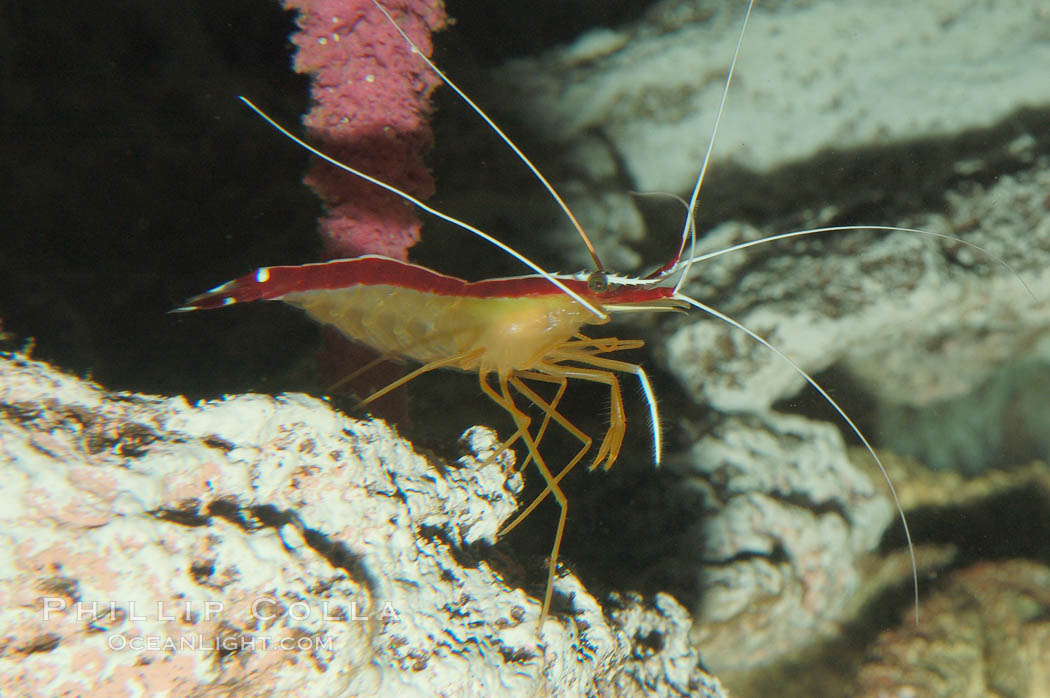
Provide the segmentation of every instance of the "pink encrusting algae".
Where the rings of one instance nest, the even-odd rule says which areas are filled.
[[[440,81],[416,55],[371,0],[284,0],[285,8],[298,10],[297,23],[301,30],[291,37],[297,48],[295,70],[312,76],[313,107],[304,119],[311,141],[327,153],[422,199],[432,195],[434,185],[422,157],[433,141],[428,119],[430,94]],[[326,212],[319,223],[328,258],[352,257],[372,253],[407,260],[407,251],[419,238],[420,223],[415,211],[396,196],[322,162],[315,163],[305,181],[325,200]],[[383,5],[422,51],[431,52],[430,32],[444,26],[445,12],[441,0],[401,0]]]
[[[325,152],[421,199],[431,196],[435,186],[422,158],[434,140],[428,119],[430,95],[439,82],[372,0],[284,0],[284,7],[297,10],[299,31],[290,38],[297,47],[294,66],[298,72],[312,75],[311,94],[314,105],[304,119],[310,140]],[[419,240],[421,223],[415,210],[395,195],[318,160],[304,179],[325,202],[325,212],[319,222],[326,258],[334,259],[375,253],[406,261],[409,248]],[[432,50],[430,33],[446,24],[445,10],[441,0],[400,0],[383,5],[418,47],[429,55]],[[318,357],[322,381],[331,386],[377,357],[371,350],[350,343],[331,330],[324,331],[324,349]],[[349,382],[345,388],[366,396],[403,375],[397,365],[383,364]],[[401,421],[408,417],[404,394],[397,393],[373,403],[373,412]]]

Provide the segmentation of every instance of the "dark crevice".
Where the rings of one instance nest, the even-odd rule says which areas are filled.
[[[352,580],[363,583],[372,594],[377,587],[377,584],[367,567],[363,564],[363,559],[354,553],[341,541],[334,541],[325,534],[315,529],[304,527],[300,521],[299,525],[305,541],[313,550],[329,562],[333,567],[344,570]]]
[[[571,42],[584,32],[595,27],[613,27],[630,23],[642,16],[652,4],[652,0],[550,0],[546,2],[522,4],[510,3],[468,2],[464,0],[445,0],[448,13],[455,21],[455,30],[439,36],[439,40],[446,48],[445,53],[468,51],[476,63],[490,66],[499,64],[516,57],[535,54],[554,45]],[[469,43],[462,40],[462,36],[469,37]],[[443,64],[451,61],[446,58],[442,58]]]
[[[215,500],[208,504],[206,511],[208,515],[223,519],[235,525],[245,532],[252,532],[261,526],[254,524],[251,519],[245,516],[245,512],[251,512],[251,509],[243,509],[234,498],[229,497]]]
[[[421,525],[418,531],[420,538],[447,548],[449,552],[458,565],[465,569],[477,569],[480,559],[475,555],[479,553],[483,555],[489,546],[483,543],[477,542],[467,548],[461,547],[453,542],[445,528],[431,525]]]
[[[738,563],[745,563],[754,560],[763,560],[774,566],[790,562],[790,558],[782,544],[777,540],[770,551],[755,551],[741,550],[726,558],[716,559],[707,558],[699,562],[699,566],[731,566]]]
[[[210,523],[210,516],[200,513],[198,506],[194,504],[187,504],[185,508],[180,509],[168,508],[161,508],[147,512],[159,520],[189,527],[196,527],[205,526]]]
[[[51,633],[44,633],[33,638],[24,644],[15,647],[14,650],[17,654],[27,655],[50,652],[59,647],[62,638],[57,634]]]
[[[926,543],[955,546],[959,551],[952,564],[953,569],[967,566],[978,561],[1025,558],[1050,564],[1050,494],[1039,483],[1023,483],[1007,491],[964,504],[932,508],[921,508],[906,513],[916,546]],[[906,545],[901,527],[893,526],[887,532],[881,544],[881,550],[901,549]]]
[[[199,502],[187,501],[182,508],[163,508],[149,512],[157,519],[191,527],[208,526],[213,518],[220,518],[233,524],[249,535],[267,527],[279,531],[286,526],[293,526],[299,530],[307,546],[327,561],[333,567],[345,571],[350,578],[363,584],[372,592],[377,584],[360,556],[356,555],[342,541],[334,541],[321,531],[306,526],[294,511],[281,509],[272,505],[258,505],[250,507],[241,507],[232,497],[212,501],[202,509]],[[191,577],[207,579],[214,572],[215,560],[194,562],[190,570]],[[284,543],[287,550],[295,552],[292,547]]]
[[[665,639],[663,634],[655,629],[644,635],[636,632],[633,645],[635,649],[644,648],[654,655],[659,653],[663,650],[665,643]]]

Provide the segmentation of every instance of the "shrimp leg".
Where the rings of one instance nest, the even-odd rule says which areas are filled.
[[[565,378],[576,378],[609,385],[612,399],[611,416],[611,424],[599,448],[599,453],[591,467],[592,470],[605,460],[605,470],[617,459],[622,444],[626,421],[618,380],[612,372],[581,367],[568,367],[551,364],[542,368],[549,373],[561,375]],[[549,486],[511,523],[500,532],[501,537],[533,511],[552,490]],[[614,370],[634,373],[637,367],[633,364],[587,356],[586,361],[596,360]],[[579,461],[581,456],[572,460],[554,479],[556,485]],[[586,359],[573,355],[572,360],[581,362]]]
[[[482,353],[481,348],[473,351],[455,355],[448,358],[432,361],[426,364],[389,384],[385,387],[373,393],[361,401],[360,405],[366,405],[409,382],[420,375],[439,368],[454,366],[466,360],[477,357]]]
[[[567,380],[561,380],[540,374],[530,375],[532,371],[520,371],[516,375],[558,383],[559,387],[556,394],[549,404],[542,401],[535,403],[546,412],[542,423],[534,439],[535,445],[539,447],[551,418],[551,413],[557,413],[556,408],[563,396],[567,387]],[[500,448],[493,453],[481,466],[486,467],[503,451],[508,449],[521,435],[520,430],[514,433],[511,437],[501,444]],[[518,471],[523,470],[531,460],[531,454],[520,464]]]
[[[325,392],[332,393],[344,385],[352,381],[379,365],[388,362],[392,362],[397,360],[396,356],[392,354],[382,354],[328,386]],[[370,396],[369,400],[376,399]]]
[[[626,429],[626,418],[619,381],[611,371],[572,366],[568,366],[552,363],[542,367],[551,374],[606,384],[610,390],[610,425],[594,459],[588,469],[593,470],[601,464],[606,471],[615,462],[621,449]],[[557,361],[570,360],[582,363],[595,363],[601,360],[584,353],[573,352],[569,353],[553,352],[550,357]],[[617,365],[624,362],[611,362]],[[633,366],[631,363],[624,366]]]
[[[556,535],[549,562],[547,583],[539,621],[540,628],[549,611],[558,556],[566,522],[568,503],[567,498],[557,484],[542,457],[528,428],[531,421],[529,417],[517,407],[510,393],[507,376],[498,373],[499,393],[487,381],[488,372],[479,372],[479,383],[482,390],[487,396],[511,415],[519,430],[532,459],[543,476],[549,490],[553,495],[561,508]]]
[[[583,444],[579,451],[553,479],[553,484],[557,485],[589,451],[593,443],[593,439],[573,424],[555,409],[567,383],[567,379],[554,377],[523,370],[510,378],[511,385],[545,412],[544,427],[552,418]],[[559,390],[554,400],[549,404],[522,382],[518,376],[559,383]],[[498,538],[502,538],[528,517],[543,500],[551,490],[550,485],[537,497],[509,524],[498,532]],[[538,447],[542,432],[542,426],[535,441]]]
[[[561,421],[556,418],[562,416],[557,411],[557,406],[564,395],[568,384],[568,379],[552,377],[530,371],[519,371],[511,379],[512,385],[518,387],[519,391],[546,413],[535,438],[538,447],[552,417],[570,431],[567,420]],[[558,383],[557,391],[550,403],[546,403],[533,392],[522,389],[525,385],[515,377]]]

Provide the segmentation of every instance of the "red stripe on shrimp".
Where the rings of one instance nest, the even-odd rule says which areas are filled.
[[[262,300],[278,300],[291,293],[345,288],[361,285],[387,285],[441,295],[475,297],[530,297],[552,295],[564,293],[546,278],[535,275],[489,279],[473,282],[446,275],[421,266],[377,255],[368,255],[362,257],[296,266],[264,267],[192,298],[176,311],[217,308],[234,304]],[[586,281],[568,277],[558,277],[560,281],[575,292],[600,304],[618,304],[651,301],[671,297],[672,290],[668,288],[634,286],[614,288],[597,295],[589,289]]]

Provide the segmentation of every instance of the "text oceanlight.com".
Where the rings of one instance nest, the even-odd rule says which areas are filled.
[[[232,637],[219,637],[191,634],[172,636],[151,635],[139,636],[128,636],[121,634],[114,634],[107,637],[107,645],[111,650],[148,651],[221,651],[225,653],[274,651],[292,651],[333,650],[333,639],[327,636],[307,637],[238,636]]]

